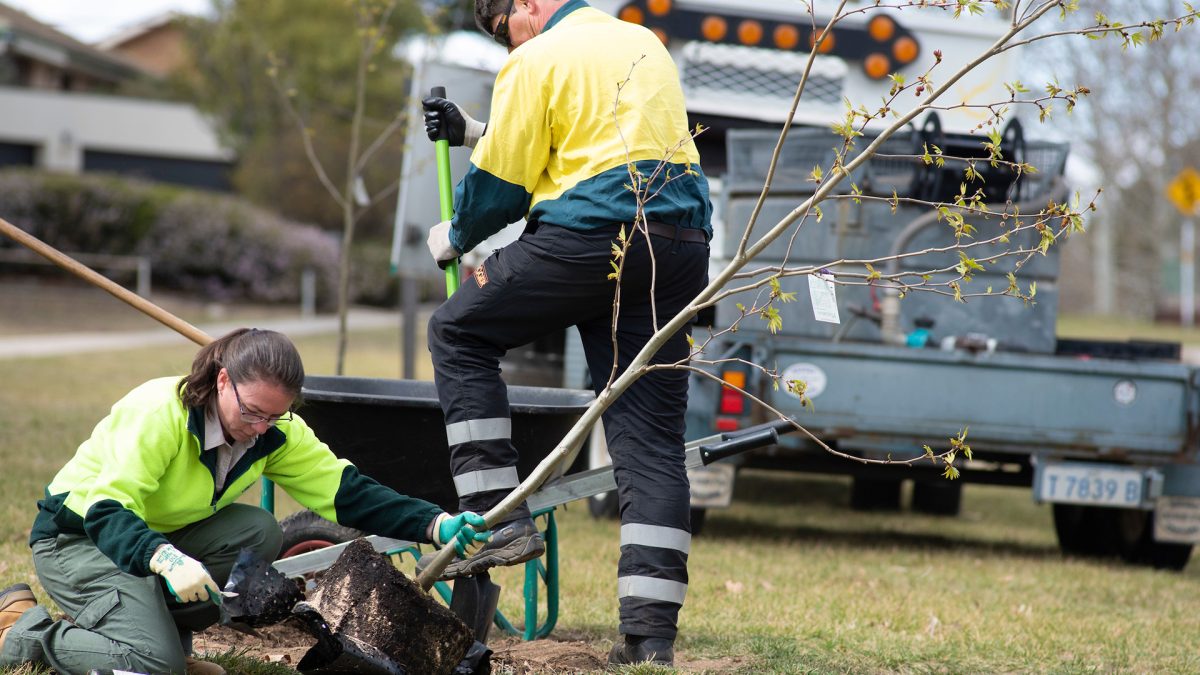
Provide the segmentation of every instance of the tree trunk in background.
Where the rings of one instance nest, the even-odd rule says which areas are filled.
[[[1081,37],[1045,45],[1028,53],[1028,81],[1057,80],[1064,88],[1086,82],[1093,90],[1069,116],[1060,104],[1054,111],[1054,126],[1071,144],[1072,154],[1088,168],[1089,178],[1074,177],[1073,188],[1082,191],[1085,201],[1097,185],[1105,188],[1088,237],[1082,238],[1082,250],[1063,258],[1063,306],[1069,311],[1093,311],[1151,318],[1163,306],[1177,306],[1179,242],[1181,215],[1165,198],[1166,186],[1181,167],[1200,162],[1200,115],[1200,69],[1195,68],[1195,55],[1200,53],[1200,34],[1185,30],[1149,50],[1123,49],[1121,41],[1110,38],[1087,44],[1087,59],[1080,56]],[[1073,19],[1081,24],[1095,21],[1095,11],[1105,12],[1111,22],[1135,23],[1137,17],[1168,15],[1177,5],[1166,0],[1096,0]],[[1129,89],[1128,82],[1137,82],[1137,90]]]

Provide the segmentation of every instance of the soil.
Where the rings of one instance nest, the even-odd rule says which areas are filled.
[[[220,626],[214,626],[194,636],[193,649],[198,654],[218,654],[230,652],[244,653],[248,656],[259,658],[263,661],[281,663],[294,667],[308,650],[316,644],[316,639],[304,630],[298,619],[289,619],[280,624],[256,629],[261,638],[239,632]]]
[[[194,650],[200,654],[234,653],[296,668],[307,655],[306,668],[329,666],[327,649],[331,631],[360,641],[382,658],[381,663],[404,663],[421,664],[415,672],[447,672],[471,643],[469,630],[443,606],[435,602],[362,540],[352,543],[333,566],[317,579],[315,590],[309,593],[307,602],[297,607],[307,607],[309,626],[296,616],[275,625],[259,627],[257,637],[218,625],[194,636]],[[560,637],[527,642],[515,637],[498,635],[496,630],[491,637],[493,672],[499,675],[561,675],[603,672],[607,661],[607,646],[563,633]],[[736,658],[689,660],[677,653],[676,668],[681,672],[731,673],[748,664],[747,660]],[[319,649],[310,651],[318,642],[314,629],[327,642]],[[312,625],[312,616],[319,616],[316,628]]]
[[[603,672],[607,657],[606,646],[579,640],[555,637],[528,642],[515,637],[493,637],[488,645],[494,652],[492,659],[494,673],[518,675],[572,675]],[[316,639],[307,633],[294,618],[281,624],[258,629],[262,639],[217,626],[195,635],[194,647],[197,653],[224,653],[232,650],[263,661],[283,664],[294,668],[307,651],[316,643]],[[714,659],[687,659],[683,653],[676,657],[676,669],[685,673],[731,674],[749,665],[748,659],[733,657]]]

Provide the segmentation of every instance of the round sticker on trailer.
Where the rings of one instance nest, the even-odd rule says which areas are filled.
[[[801,362],[790,365],[783,372],[781,376],[781,387],[786,389],[786,383],[793,380],[799,380],[806,383],[806,394],[809,399],[815,399],[825,390],[827,383],[826,373],[819,367],[812,363]],[[789,395],[797,397],[794,393],[788,391]]]
[[[1114,400],[1121,406],[1129,406],[1135,401],[1137,393],[1136,384],[1131,380],[1123,379],[1116,382],[1113,389]]]

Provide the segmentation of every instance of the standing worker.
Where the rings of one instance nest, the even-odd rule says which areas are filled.
[[[65,675],[98,670],[221,675],[220,665],[191,658],[192,633],[217,623],[220,592],[241,549],[248,546],[260,558],[275,560],[283,534],[272,513],[234,501],[263,475],[275,481],[300,503],[332,521],[382,536],[441,544],[453,541],[460,554],[488,537],[482,517],[470,512],[451,517],[433,504],[398,493],[359,473],[349,461],[337,458],[293,410],[305,379],[301,358],[288,338],[274,331],[238,329],[200,349],[188,376],[153,379],[119,400],[45,490],[30,536],[35,568],[44,589],[70,618],[55,621],[36,601],[28,585],[18,583],[0,592],[0,668],[37,662]]]
[[[658,327],[677,314],[702,290],[707,273],[711,210],[708,189],[691,136],[676,67],[660,40],[646,28],[623,22],[578,0],[476,0],[477,25],[511,52],[495,81],[489,125],[469,118],[456,104],[441,98],[425,99],[426,128],[432,140],[445,131],[453,145],[474,145],[470,168],[455,190],[455,218],[432,227],[427,244],[438,263],[453,260],[510,223],[526,218],[527,225],[519,240],[493,253],[432,317],[428,337],[461,509],[483,512],[499,503],[519,483],[505,386],[500,377],[499,360],[507,350],[576,324],[597,392],[609,381],[614,365],[624,369]],[[621,636],[608,658],[614,665],[647,661],[672,665],[678,614],[685,598],[690,534],[689,485],[684,464],[684,415],[687,397],[687,374],[670,368],[645,374],[603,414],[622,519],[618,588]],[[493,538],[474,557],[450,563],[443,578],[472,575],[497,565],[513,565],[543,554],[544,544],[524,503],[496,526]],[[623,230],[631,238],[620,286],[619,313],[614,317],[613,247]],[[651,363],[676,363],[689,357],[686,331],[679,331],[662,348]],[[666,161],[654,183],[645,186],[644,226],[639,223],[629,164],[648,179]]]

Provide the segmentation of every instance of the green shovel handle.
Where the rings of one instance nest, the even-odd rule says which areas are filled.
[[[437,165],[439,197],[440,201],[440,216],[442,221],[449,221],[453,216],[453,189],[450,166],[448,131],[443,124],[441,136],[435,142],[435,149]],[[456,292],[459,286],[459,264],[457,258],[445,266],[447,296],[451,295]],[[443,86],[432,87],[431,95],[435,97],[446,98],[446,90]]]

